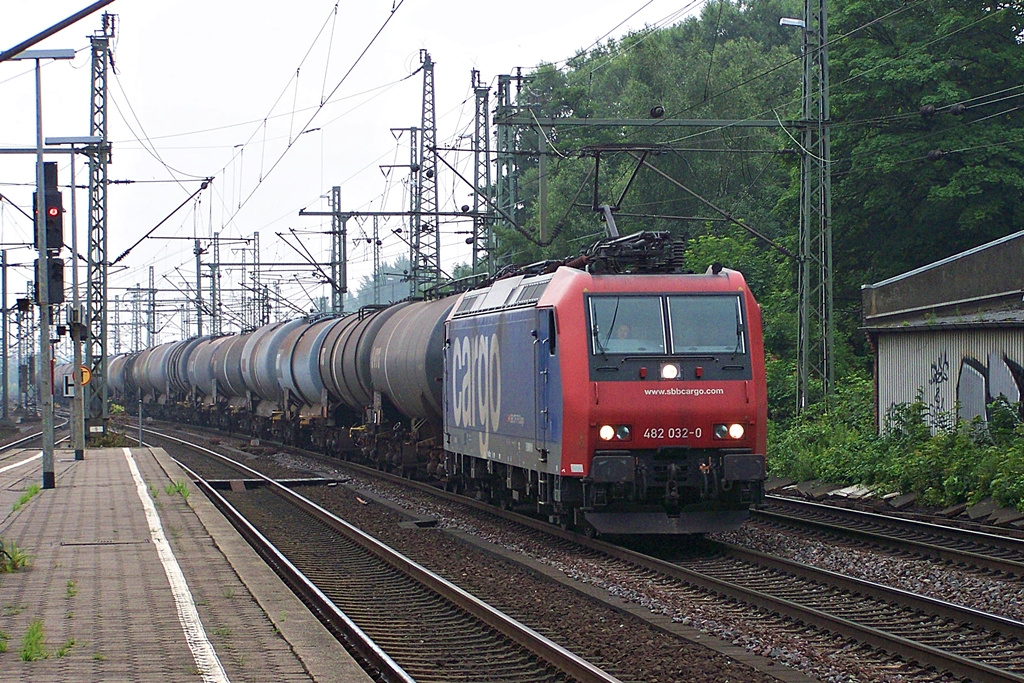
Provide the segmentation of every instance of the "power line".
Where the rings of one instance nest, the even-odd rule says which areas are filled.
[[[405,0],[397,0],[383,23],[329,94],[327,100],[331,98],[344,83],[355,68],[359,64],[401,7]],[[289,143],[265,174],[262,175],[247,197],[240,202],[238,209],[234,211],[228,219],[227,223],[231,223],[240,210],[245,206],[265,180],[277,167],[293,146],[297,137]],[[324,103],[321,103],[300,130],[305,132],[317,115],[324,108]]]

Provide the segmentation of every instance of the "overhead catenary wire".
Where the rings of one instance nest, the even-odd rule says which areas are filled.
[[[195,179],[203,177],[191,174],[172,167],[163,159],[149,138],[142,123],[136,114],[119,79],[115,73],[114,82],[118,85],[126,104],[141,132],[142,138],[134,131],[132,125],[121,110],[116,98],[110,98],[121,117],[123,122],[133,134],[144,150],[148,153],[162,166],[168,171],[170,176],[184,190],[185,188],[174,174]]]
[[[134,111],[126,93],[123,99],[126,104],[121,106],[119,109],[129,129],[135,135],[135,139],[140,147],[147,150],[158,162],[163,163],[160,153],[156,151],[156,147],[139,121],[138,117],[135,115],[135,123],[130,123],[129,116],[134,116]],[[289,114],[283,114],[294,118],[296,111],[302,112],[303,111],[307,112],[312,111],[309,121],[314,117],[327,106],[343,100],[350,99],[356,95],[336,98],[338,88],[345,79],[343,78],[329,95],[321,97],[321,104],[313,108],[304,108],[300,110],[293,106],[293,111]],[[229,211],[230,216],[224,220],[225,224],[229,224],[237,213],[252,196],[255,188],[245,196],[245,184],[236,185],[233,181],[232,186],[237,188],[237,201],[236,208]],[[399,2],[393,5],[387,19],[364,50],[360,56],[352,66],[354,68],[359,61],[365,55],[366,51],[373,43],[401,5],[403,3]],[[409,75],[391,83],[375,88],[364,90],[361,94],[369,93],[375,95],[385,91],[390,87],[397,83],[407,79]],[[268,168],[263,171],[260,175],[260,181],[256,181],[257,188],[274,167],[268,164]],[[178,169],[175,169],[166,164],[163,164],[168,170],[172,176],[183,173]],[[336,21],[337,9],[337,5],[330,13],[329,21],[332,23]],[[257,129],[258,133],[264,131],[264,124],[269,116],[261,120]],[[244,146],[237,151],[236,157],[241,158],[244,153]],[[308,120],[302,128],[300,132],[308,132],[309,128]],[[328,22],[325,22],[318,35],[322,35],[326,26],[328,26]],[[293,136],[290,141],[289,148],[294,142],[294,138],[298,136]],[[222,174],[225,169],[223,169],[213,176]],[[243,180],[241,174],[237,174],[239,180]],[[218,192],[214,195],[220,197],[222,193]],[[310,53],[308,49],[304,61]],[[350,68],[346,76],[353,70]],[[288,92],[286,88],[283,92]],[[276,161],[280,161],[280,156]],[[333,37],[333,28],[331,34]],[[122,93],[124,89],[122,85]],[[212,203],[210,205],[212,209]]]
[[[249,181],[240,183],[231,204],[235,208],[229,211],[230,216],[225,216],[223,223],[228,224],[232,223],[238,213],[249,199],[252,193],[246,196],[247,189],[253,189],[252,184],[257,174],[253,162],[257,160],[255,156],[246,155],[246,175],[249,177]],[[137,137],[139,141],[140,146],[151,150],[155,150],[154,139],[149,137],[146,130],[133,123],[132,126],[138,133]],[[264,178],[273,171],[273,157],[267,153],[265,160],[264,172],[260,175]],[[123,100],[119,100],[122,112],[127,119],[131,119],[130,102],[126,103],[127,97]],[[337,5],[335,5],[331,12],[330,27],[332,37],[337,16]],[[323,96],[326,94],[327,72],[326,67],[321,90],[321,100],[327,101],[330,98]],[[210,198],[216,200],[221,198],[224,193],[219,189],[220,185],[218,184],[212,187],[215,194],[211,195]],[[294,105],[293,111],[281,115],[284,116],[296,117]],[[452,187],[452,195],[457,194],[457,186],[453,180]],[[276,139],[267,130],[267,140]],[[259,126],[259,132],[261,136],[265,129]],[[458,199],[453,196],[448,198],[448,202]],[[213,202],[207,201],[207,207],[212,207]],[[294,130],[297,132],[301,130],[297,125]],[[239,157],[244,154],[244,151],[240,150]],[[645,7],[651,3],[647,2],[641,8]],[[158,156],[162,154],[162,151],[157,151]],[[302,68],[308,75],[308,69]],[[332,96],[329,101],[333,102],[335,101]],[[463,163],[457,163],[460,167],[464,165]],[[387,238],[386,230],[383,234]],[[325,31],[323,35],[328,35]],[[214,225],[211,221],[210,226]],[[173,171],[176,169],[168,169]]]
[[[699,102],[679,110],[667,116],[662,120],[668,120],[679,116],[696,107],[701,106],[712,100],[758,80],[801,60],[803,56],[798,55],[766,69],[725,89],[702,98]],[[930,0],[910,0],[899,7],[883,15],[876,17],[845,33],[830,39],[827,46],[839,43],[875,24]],[[728,128],[728,126],[720,126],[674,139],[668,142],[677,142],[708,134]],[[743,121],[759,118],[768,112],[762,112],[738,120]],[[613,55],[603,57],[604,61],[610,60]],[[644,35],[639,40],[645,40],[650,35]],[[592,75],[594,69],[586,73]],[[624,141],[629,141],[628,135]],[[701,4],[706,0],[700,0]]]
[[[406,0],[396,0],[386,19],[331,91],[326,99],[329,100],[345,82],[355,68],[359,64],[402,6]],[[230,223],[240,210],[245,206],[265,180],[278,166],[283,159],[292,148],[295,142],[294,138],[286,147],[270,167],[265,174],[261,173],[261,177],[252,190],[240,203],[238,209],[233,212],[226,222]],[[324,104],[319,105],[301,129],[303,133],[305,131],[323,108]]]
[[[243,204],[243,199],[242,195],[243,191],[245,188],[245,186],[241,186],[240,189],[237,199],[237,204],[241,210],[241,208]],[[460,168],[464,168],[464,164],[457,162],[456,161],[456,166]],[[284,116],[294,116],[294,110],[292,113],[283,115]],[[322,100],[323,98],[323,93],[326,89],[322,87]],[[254,158],[250,157],[251,158],[246,161],[252,162]],[[383,233],[385,237],[387,236],[387,232],[385,230]],[[325,74],[325,83],[327,83],[327,77]],[[215,186],[212,188],[216,191],[217,191],[217,187]],[[394,187],[393,183],[389,185],[389,187]],[[219,192],[217,196],[219,197]]]
[[[213,179],[208,178],[202,182],[201,186],[166,216],[131,246],[110,263],[111,266],[115,265],[125,257],[137,246],[150,236],[179,210],[191,201],[195,197],[209,186]]]

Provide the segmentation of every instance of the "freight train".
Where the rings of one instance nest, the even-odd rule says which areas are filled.
[[[574,261],[540,264],[456,295],[365,308],[348,316],[272,323],[248,333],[171,342],[109,360],[108,381],[115,399],[146,402],[146,414],[282,440],[426,480],[502,506],[529,509],[560,525],[603,535],[698,534],[737,527],[762,500],[765,471],[767,399],[760,309],[741,274],[715,264],[702,275],[682,272],[680,245],[664,233],[647,232],[603,241]]]

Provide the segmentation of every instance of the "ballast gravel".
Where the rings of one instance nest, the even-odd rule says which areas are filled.
[[[671,681],[752,682],[777,680],[697,644],[682,640],[519,567],[441,533],[442,529],[456,529],[553,567],[571,579],[604,589],[612,600],[628,601],[791,668],[816,680],[839,683],[922,681],[947,682],[955,679],[895,664],[863,647],[829,635],[808,630],[765,613],[756,613],[693,589],[656,584],[626,565],[601,558],[580,547],[544,543],[474,512],[380,482],[360,481],[313,460],[280,452],[257,459],[263,464],[344,480],[407,510],[410,516],[435,518],[438,529],[409,528],[397,512],[359,496],[346,487],[308,489],[303,493],[436,572],[582,656],[606,668],[625,681],[659,683]],[[984,575],[945,565],[878,551],[843,546],[787,534],[756,522],[748,522],[738,531],[716,535],[715,539],[1016,619],[1024,619],[1024,588],[1019,581]]]

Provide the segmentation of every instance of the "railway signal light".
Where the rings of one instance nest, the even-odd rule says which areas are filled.
[[[41,306],[60,304],[64,302],[64,260],[59,258],[47,257],[36,260],[36,301]],[[40,298],[40,289],[39,284],[45,276],[48,285],[47,300],[43,302]]]
[[[44,198],[43,205],[47,252],[59,252],[63,246],[63,210],[61,193],[57,188],[57,164],[53,162],[44,162]],[[34,210],[38,213],[40,209],[37,193],[33,193],[33,200]],[[38,233],[34,229],[34,245],[39,250]]]

